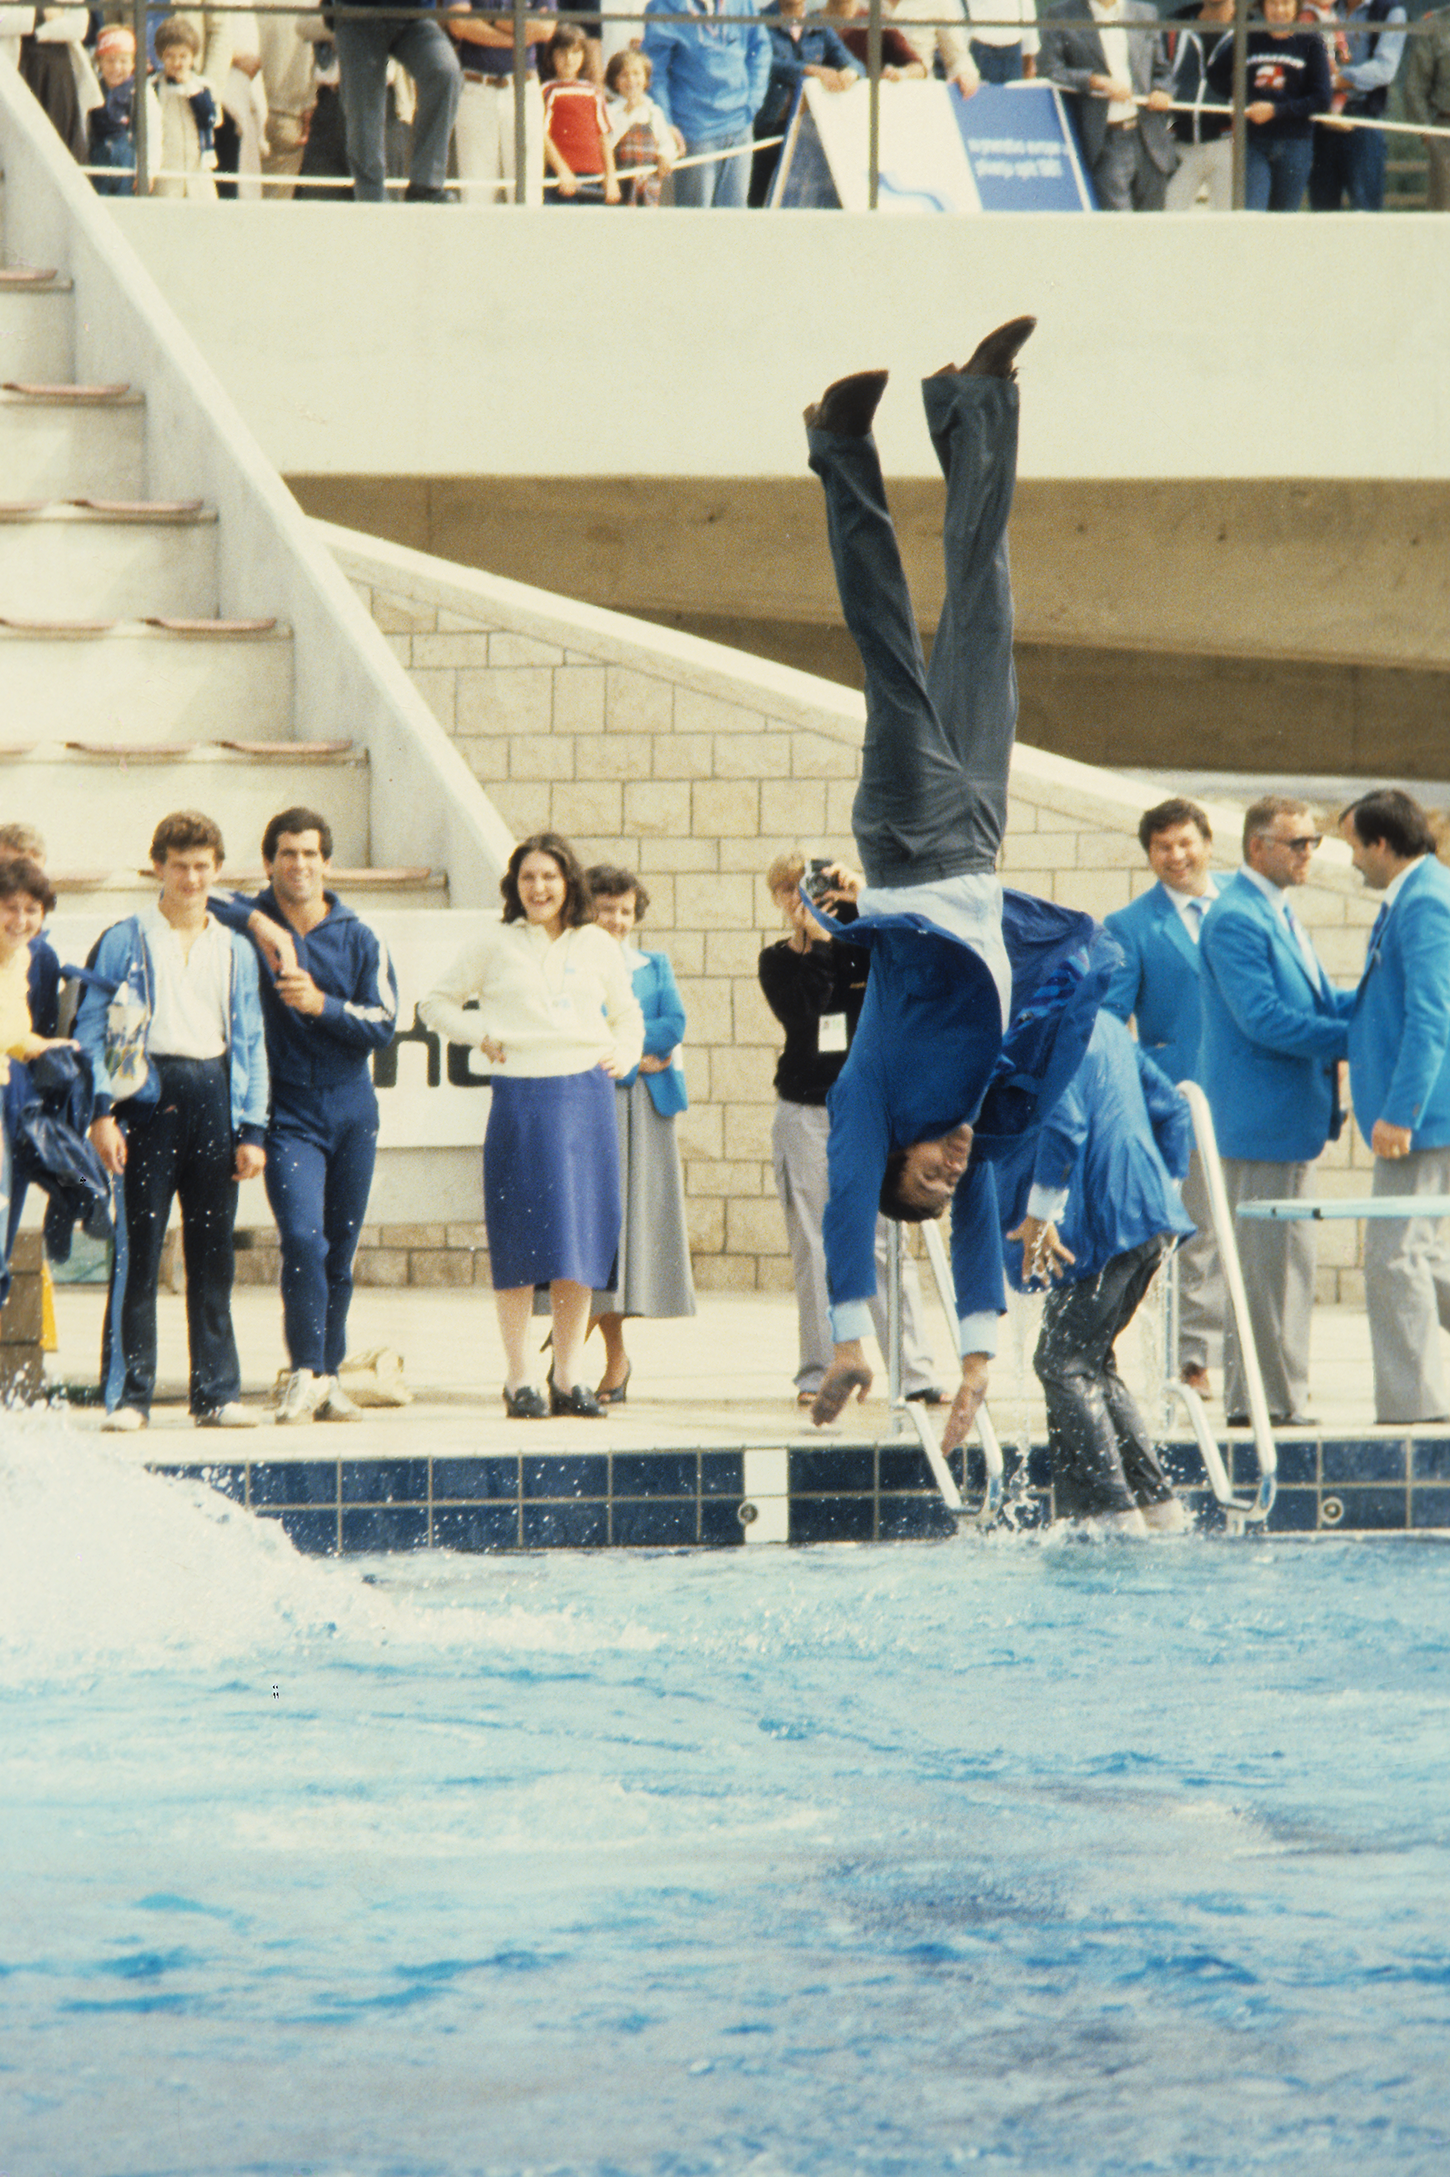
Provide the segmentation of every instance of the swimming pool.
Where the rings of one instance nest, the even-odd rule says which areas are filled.
[[[9,2177],[471,2176],[483,2172],[777,2173],[1379,2171],[1443,2171],[1450,1984],[1450,1793],[1446,1793],[1450,1561],[1439,1543],[1201,1541],[1095,1547],[1047,1534],[865,1549],[313,1560],[208,1489],[124,1468],[56,1419],[7,1419],[0,1457],[0,1633],[4,1705],[0,2165]]]

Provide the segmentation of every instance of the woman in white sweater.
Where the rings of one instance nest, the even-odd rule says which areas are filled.
[[[495,1068],[484,1146],[484,1197],[493,1286],[508,1371],[503,1400],[511,1418],[541,1418],[548,1412],[597,1417],[605,1412],[583,1381],[583,1350],[593,1289],[608,1287],[622,1220],[613,1081],[637,1067],[643,1048],[643,1021],[624,954],[616,941],[594,923],[587,881],[569,845],[558,835],[544,832],[516,846],[500,885],[504,906],[501,923],[467,946],[418,1009],[423,1023],[453,1043],[480,1050]],[[549,1284],[554,1337],[549,1407],[528,1379],[528,1344],[534,1286]]]

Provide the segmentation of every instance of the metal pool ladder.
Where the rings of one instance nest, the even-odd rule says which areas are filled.
[[[924,1405],[906,1400],[903,1391],[901,1281],[902,1266],[902,1236],[900,1224],[888,1220],[887,1305],[887,1362],[890,1418],[893,1436],[916,1437],[926,1457],[944,1506],[961,1528],[989,1526],[1001,1508],[1005,1487],[1003,1454],[984,1399],[974,1423],[986,1465],[986,1487],[979,1503],[969,1504],[958,1487]],[[929,1221],[921,1226],[937,1291],[951,1327],[954,1346],[957,1334],[955,1291],[943,1240],[937,1226]]]

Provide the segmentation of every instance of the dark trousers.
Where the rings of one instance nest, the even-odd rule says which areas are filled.
[[[1002,46],[989,44],[973,38],[970,42],[971,56],[983,83],[992,84],[1003,84],[1016,82],[1022,78],[1023,50],[1020,42]]]
[[[417,19],[401,24],[385,21],[375,23],[354,18],[336,23],[334,35],[341,72],[340,96],[346,125],[347,155],[357,201],[385,201],[386,64],[394,55],[413,79],[418,97],[413,128],[409,194],[440,198],[446,178],[447,154],[462,84],[462,73],[453,42],[438,24]]]
[[[825,486],[828,534],[843,614],[863,659],[867,720],[860,781],[853,808],[853,831],[869,886],[917,884],[994,869],[1005,825],[1008,775],[1017,711],[1007,530],[1015,481],[1018,411],[1016,382],[952,374],[925,379],[922,390],[929,428],[947,486],[944,528],[945,594],[929,667],[925,662],[873,439],[812,430],[808,435],[810,464]]]
[[[173,1198],[180,1200],[190,1366],[189,1403],[194,1415],[212,1411],[240,1397],[240,1370],[230,1311],[234,1269],[233,1231],[237,1202],[228,1061],[162,1057],[151,1061],[161,1077],[157,1103],[143,1110],[117,1113],[126,1140],[127,1160],[120,1186],[121,1212],[105,1329],[105,1395],[108,1410],[123,1405],[149,1413],[157,1367],[157,1289],[163,1244]]]
[[[1357,129],[1346,132],[1316,127],[1308,183],[1309,203],[1314,211],[1338,211],[1347,203],[1350,210],[1379,212],[1383,209],[1387,168],[1386,137],[1379,129]]]
[[[1048,1295],[1034,1366],[1046,1394],[1055,1513],[1058,1518],[1086,1518],[1168,1500],[1172,1493],[1139,1410],[1117,1370],[1113,1347],[1139,1306],[1158,1267],[1165,1242],[1157,1237],[1110,1260],[1097,1276],[1054,1287]]]
[[[372,1083],[365,1070],[356,1082],[294,1100],[282,1086],[274,1084],[272,1117],[267,1136],[266,1193],[279,1229],[282,1257],[282,1292],[285,1336],[292,1368],[335,1376],[345,1355],[347,1319],[353,1287],[353,1261],[368,1202],[376,1156],[378,1113]]]

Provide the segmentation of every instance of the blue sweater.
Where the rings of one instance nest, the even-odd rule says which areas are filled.
[[[372,1051],[387,1047],[395,1033],[398,1002],[395,976],[387,949],[376,933],[332,892],[325,892],[328,916],[305,936],[291,932],[299,963],[326,997],[320,1015],[307,1015],[283,1004],[266,969],[259,978],[269,1066],[276,1089],[307,1092],[351,1082],[367,1071]],[[211,895],[209,906],[219,923],[243,935],[254,910],[291,930],[283,910],[270,886],[254,899],[235,894]]]
[[[698,23],[660,23],[655,16],[689,14],[698,0],[650,0],[645,12],[644,53],[652,65],[651,94],[690,146],[747,131],[765,98],[771,70],[770,36],[756,16],[752,0],[720,0],[717,13],[700,8]]]

